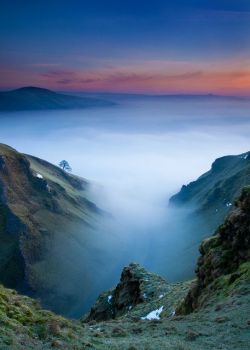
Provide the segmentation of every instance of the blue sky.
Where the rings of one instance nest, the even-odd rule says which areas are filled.
[[[112,0],[32,1],[3,1],[1,2],[0,25],[0,43],[1,47],[0,66],[2,77],[1,88],[35,84],[39,82],[54,88],[64,88],[59,85],[68,85],[68,89],[85,90],[115,90],[114,81],[111,77],[116,77],[116,86],[119,75],[124,82],[117,85],[119,91],[142,91],[146,87],[142,83],[134,85],[135,81],[147,72],[153,80],[153,92],[157,91],[157,84],[160,74],[164,75],[193,74],[199,72],[204,74],[217,72],[230,75],[238,73],[242,76],[242,68],[248,75],[250,51],[249,37],[250,33],[250,1],[242,0],[199,0],[148,1],[136,0],[116,1]],[[127,76],[132,81],[130,89],[128,83],[124,84]],[[248,91],[244,80],[243,88],[237,92]],[[233,86],[221,86],[221,90],[226,88],[233,91]],[[159,91],[163,91],[165,86],[161,81]],[[179,86],[173,86],[173,93],[177,91]],[[196,91],[199,86],[198,82],[194,84]],[[97,79],[102,82],[98,89]],[[95,84],[85,83],[95,80]],[[75,86],[72,81],[77,77]],[[69,80],[69,74],[75,76]],[[239,80],[233,84],[239,85]],[[155,68],[159,68],[156,75]],[[70,81],[70,83],[56,83]],[[200,91],[204,90],[203,84]]]

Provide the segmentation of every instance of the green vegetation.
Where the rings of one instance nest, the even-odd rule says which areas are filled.
[[[187,279],[193,277],[192,272],[197,258],[197,254],[199,247],[201,241],[211,236],[211,232],[215,231],[217,227],[223,223],[228,213],[233,209],[235,200],[236,200],[245,186],[250,185],[250,152],[238,155],[222,157],[216,160],[209,171],[201,176],[196,180],[187,185],[182,187],[181,191],[175,195],[170,200],[170,206],[173,211],[173,216],[179,217],[176,223],[177,233],[183,238],[182,251],[176,259],[178,259],[177,266],[180,271],[178,275],[178,279]],[[166,264],[171,264],[171,260],[166,257]]]
[[[9,287],[23,289],[25,283],[26,293],[31,290],[48,296],[48,305],[53,305],[54,301],[58,300],[58,292],[62,291],[61,299],[68,299],[73,303],[71,291],[60,289],[65,273],[64,266],[70,258],[66,253],[71,254],[66,251],[65,256],[57,253],[57,244],[66,246],[69,238],[77,240],[81,239],[80,244],[88,246],[87,242],[93,235],[93,226],[101,211],[89,200],[88,183],[83,179],[67,173],[58,167],[37,158],[21,154],[7,146],[0,144],[0,236],[1,240],[0,251],[0,282]]]
[[[211,297],[214,291],[221,290],[225,293],[242,280],[249,282],[249,270],[248,272],[250,257],[250,187],[245,187],[236,203],[236,209],[229,214],[223,225],[218,228],[215,235],[203,242],[200,247],[200,257],[199,257],[196,270],[197,280],[193,287],[190,290],[184,302],[180,307],[179,312],[188,313],[202,306],[205,300]]]
[[[0,350],[14,350],[51,349],[56,348],[69,350],[74,349],[101,349],[110,350],[125,349],[151,350],[158,349],[185,350],[230,349],[247,350],[250,339],[249,328],[249,319],[250,305],[249,301],[250,285],[250,267],[248,262],[239,267],[240,278],[230,283],[232,275],[222,276],[216,281],[216,287],[211,294],[206,295],[206,301],[200,309],[188,315],[171,315],[169,306],[180,300],[178,293],[182,293],[187,290],[188,285],[177,284],[173,286],[169,285],[171,293],[167,292],[160,300],[158,295],[139,304],[122,316],[114,320],[97,322],[93,320],[87,323],[67,320],[52,313],[41,309],[36,301],[19,295],[13,291],[0,287]],[[140,318],[161,305],[163,310],[160,320],[147,321]],[[163,290],[167,286],[166,281]]]
[[[232,208],[235,200],[240,195],[241,191],[245,186],[250,185],[250,152],[248,152],[243,154],[235,156],[227,156],[216,159],[209,171],[201,176],[196,180],[187,185],[182,187],[181,191],[175,195],[170,200],[170,204],[179,207],[185,207],[190,209],[189,220],[191,216],[198,223],[199,222],[202,228],[203,238],[224,221],[225,217]]]
[[[88,314],[78,321],[68,320],[42,308],[37,301],[0,285],[0,350],[44,350],[56,348],[70,350],[86,349],[107,350],[153,350],[157,349],[184,350],[230,350],[248,350],[250,341],[250,188],[246,186],[236,202],[236,207],[228,216],[224,223],[218,228],[213,236],[202,242],[196,272],[196,280],[171,284],[155,274],[148,272],[138,264],[132,263],[123,269],[120,281],[117,286],[101,294]],[[32,286],[51,291],[63,276],[57,276],[53,269],[54,257],[50,258],[46,255],[47,246],[57,234],[59,239],[71,221],[85,223],[86,231],[99,211],[88,199],[87,183],[82,179],[68,174],[57,167],[36,158],[20,154],[11,148],[0,145],[0,181],[1,189],[0,202],[1,266],[9,267],[5,271],[1,270],[1,279],[9,277],[9,282],[14,275],[20,275],[16,268],[21,266]],[[17,262],[18,257],[23,259],[23,265]]]

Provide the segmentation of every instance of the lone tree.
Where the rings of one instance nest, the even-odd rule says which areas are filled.
[[[70,172],[72,171],[72,169],[69,164],[66,160],[62,160],[61,162],[60,160],[59,167],[60,167],[64,170]]]

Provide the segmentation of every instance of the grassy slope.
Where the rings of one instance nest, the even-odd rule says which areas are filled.
[[[222,349],[226,350],[233,349],[247,349],[250,340],[249,325],[250,300],[249,296],[250,288],[250,268],[249,263],[240,266],[241,277],[229,285],[230,275],[221,277],[217,282],[217,288],[209,297],[203,307],[196,312],[185,316],[171,316],[169,305],[180,301],[181,294],[176,297],[180,291],[187,290],[187,286],[179,284],[170,287],[174,293],[166,293],[162,299],[154,298],[139,305],[119,319],[96,323],[92,322],[85,324],[78,321],[69,321],[50,312],[42,310],[34,300],[18,295],[13,291],[0,287],[0,350],[11,349],[16,350],[27,349],[50,349],[55,347],[65,349],[123,349],[138,350],[152,349],[191,350]],[[160,307],[164,305],[165,311],[159,321],[143,321],[138,316],[145,316],[148,312]]]
[[[200,296],[202,300],[200,307],[191,314],[172,316],[173,309],[183,304],[183,299],[190,288],[190,282],[174,284],[169,284],[151,274],[141,274],[142,282],[147,288],[153,287],[156,291],[151,298],[145,298],[145,300],[124,313],[119,319],[96,323],[92,321],[87,323],[76,321],[69,321],[50,312],[42,310],[34,300],[21,296],[10,290],[0,287],[0,349],[26,350],[59,348],[66,349],[139,349],[201,350],[211,349],[238,350],[249,349],[250,335],[249,329],[250,325],[249,315],[250,311],[250,267],[249,258],[243,249],[245,261],[237,259],[238,266],[226,273],[221,273],[213,279],[212,284],[206,285]],[[32,168],[46,177],[52,176],[56,184],[57,174],[47,167],[43,170],[44,164],[40,165],[42,161],[31,158]],[[161,306],[165,307],[159,321],[149,321],[141,320],[141,317]],[[14,151],[2,146],[6,155],[13,156]],[[244,208],[244,214],[248,221],[249,215],[249,206]],[[217,267],[218,257],[225,256],[219,254],[213,266]],[[60,177],[60,185],[68,181]],[[245,225],[243,233],[249,231],[249,226]],[[248,235],[243,240],[249,244]],[[14,155],[22,160],[22,155],[14,154]],[[224,225],[221,232],[224,234],[226,226]],[[234,234],[235,230],[230,230],[229,235]],[[242,240],[242,234],[240,230],[239,238]],[[48,184],[55,186],[49,179]],[[19,187],[19,196],[23,189]],[[110,291],[103,295],[107,297]],[[31,199],[35,195],[31,192]],[[232,238],[228,242],[235,242]],[[220,251],[217,245],[216,252]],[[233,249],[238,249],[236,244]],[[236,213],[240,213],[237,208]],[[163,297],[159,298],[162,293]]]
[[[208,241],[203,242],[201,246],[201,256],[198,262],[197,281],[173,284],[169,284],[157,275],[147,272],[138,265],[134,264],[124,270],[121,277],[121,282],[117,286],[121,297],[124,301],[124,291],[133,286],[139,280],[140,292],[147,295],[131,308],[125,307],[123,313],[115,319],[98,322],[92,320],[87,323],[80,321],[69,321],[50,312],[42,310],[34,300],[18,295],[13,291],[0,287],[0,349],[26,350],[59,348],[64,349],[102,349],[153,350],[157,349],[184,350],[227,350],[231,349],[242,350],[249,350],[250,334],[250,270],[249,251],[250,189],[245,189],[238,203],[236,211],[232,212],[223,226],[219,228],[216,236]],[[190,314],[181,313],[184,307],[190,300],[190,294],[200,301],[197,306]],[[162,306],[163,310],[160,320],[142,320],[148,313]],[[104,301],[111,293],[115,299],[117,294],[114,289],[105,293],[100,297],[98,302],[106,307]],[[199,294],[191,294],[198,282]],[[228,255],[228,251],[234,251],[234,260]],[[173,309],[177,309],[177,314],[173,315]]]
[[[212,165],[211,170],[201,176],[196,180],[187,185],[182,187],[181,191],[175,195],[170,200],[170,204],[179,207],[190,207],[194,213],[195,216],[206,222],[207,230],[209,232],[213,231],[218,225],[222,223],[225,217],[232,207],[229,203],[233,204],[235,200],[239,195],[243,187],[250,184],[250,152],[248,152],[243,154],[235,156],[227,156],[217,159]]]
[[[209,236],[224,220],[227,214],[232,210],[235,200],[239,195],[243,187],[250,184],[250,152],[235,156],[227,156],[217,159],[213,164],[211,169],[196,180],[187,185],[182,187],[181,191],[170,199],[170,206],[174,207],[176,211],[176,215],[179,215],[179,221],[175,224],[180,226],[179,231],[183,237],[183,245],[182,254],[177,259],[179,275],[179,279],[190,278],[196,262],[198,249],[201,241]],[[170,263],[166,256],[166,265]]]
[[[15,275],[19,275],[23,278],[34,291],[54,290],[63,278],[63,269],[67,259],[73,258],[65,252],[65,256],[56,252],[56,242],[68,244],[66,239],[81,240],[79,244],[84,245],[93,234],[92,227],[99,213],[98,209],[88,198],[88,185],[86,181],[78,177],[66,173],[59,168],[37,158],[21,154],[7,146],[0,144],[0,156],[3,164],[0,173],[0,183],[3,195],[2,199],[1,218],[5,217],[0,228],[1,242],[0,255],[1,265],[5,271],[1,280],[8,286],[17,287],[13,279]],[[23,264],[22,271],[15,271]],[[16,224],[10,216],[16,217]],[[37,173],[42,175],[42,179],[37,177]],[[19,262],[19,258],[24,260],[21,265]],[[7,218],[6,211],[11,213]],[[23,281],[17,280],[19,285]],[[10,270],[5,270],[7,265]]]

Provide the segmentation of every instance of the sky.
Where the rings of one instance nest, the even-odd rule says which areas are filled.
[[[32,85],[49,88],[60,91],[115,92],[161,94],[206,94],[210,93],[228,95],[250,96],[250,0],[95,0],[25,0],[1,0],[0,23],[0,90],[9,89]]]

